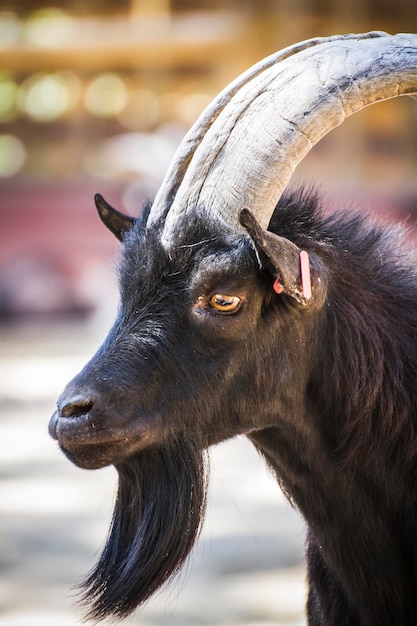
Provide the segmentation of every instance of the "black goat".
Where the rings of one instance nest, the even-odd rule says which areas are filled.
[[[270,183],[257,172],[257,186],[246,170],[231,180],[232,201],[226,192],[229,139],[226,146],[224,131],[233,138],[237,115],[227,107],[237,89],[240,104],[245,86],[238,82],[217,101],[226,118],[209,110],[197,129],[190,131],[196,145],[191,154],[182,152],[154,204],[140,219],[127,218],[110,207],[99,195],[96,200],[102,220],[123,243],[120,277],[121,300],[117,319],[101,349],[65,389],[49,427],[66,455],[80,467],[97,468],[114,463],[119,473],[119,490],[110,534],[101,558],[85,584],[85,596],[93,618],[125,617],[182,566],[197,536],[204,512],[206,485],[204,452],[211,444],[245,433],[265,458],[288,497],[302,513],[308,525],[308,618],[311,625],[411,626],[417,623],[417,501],[415,496],[417,473],[417,342],[417,278],[413,265],[400,250],[400,234],[373,226],[360,217],[323,217],[315,194],[299,192],[284,195],[267,216],[264,203],[256,214],[241,206],[271,197]],[[417,37],[373,35],[309,42],[294,49],[302,63],[329,46],[331,60],[339,52],[345,60],[353,49],[355,72],[339,76],[337,89],[356,92],[365,70],[357,65],[357,46],[369,69],[378,62],[385,68],[383,98],[402,93],[417,92]],[[312,106],[288,124],[305,141]],[[276,65],[276,58],[249,72],[249,85]],[[211,133],[223,147],[207,165]],[[187,183],[199,164],[203,170],[196,189]],[[235,205],[234,217],[227,224],[223,204]],[[316,64],[320,86],[326,82],[323,62]],[[286,51],[277,59],[284,64],[293,51]],[[396,77],[387,92],[386,79],[394,72]],[[253,135],[243,150],[253,151]],[[215,216],[210,202],[219,204],[223,201]],[[236,192],[245,202],[236,207]],[[369,83],[372,101],[379,99]],[[256,154],[250,167],[258,168]],[[362,89],[361,106],[367,103]],[[233,131],[226,127],[233,117]],[[281,146],[282,133],[274,141]]]

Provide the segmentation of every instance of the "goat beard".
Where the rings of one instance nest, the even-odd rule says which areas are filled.
[[[89,607],[87,619],[100,620],[108,618],[119,619],[125,617],[142,604],[165,582],[177,573],[187,558],[198,536],[205,511],[207,488],[204,452],[188,440],[183,439],[157,448],[150,448],[130,457],[116,468],[119,475],[118,489],[111,526],[106,544],[96,565],[82,586],[83,592],[83,603]]]

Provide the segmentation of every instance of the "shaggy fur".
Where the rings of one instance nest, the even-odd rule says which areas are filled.
[[[317,253],[330,271],[326,304],[314,329],[315,339],[306,394],[306,421],[300,429],[277,427],[251,437],[255,444],[265,455],[287,493],[303,514],[309,526],[307,555],[309,584],[308,617],[310,626],[397,625],[410,626],[417,623],[417,543],[416,539],[417,507],[415,495],[417,472],[417,284],[414,261],[404,250],[402,230],[394,227],[381,228],[360,216],[350,213],[323,218],[317,208],[317,199],[292,197],[284,210],[276,212],[270,228],[288,236],[299,245]]]
[[[132,456],[118,467],[119,483],[111,527],[106,545],[98,562],[84,584],[84,597],[90,607],[87,617],[98,620],[111,616],[119,618],[127,615],[157,590],[163,583],[174,575],[185,561],[196,539],[204,513],[206,497],[206,479],[202,454],[187,440],[145,451],[141,454]]]

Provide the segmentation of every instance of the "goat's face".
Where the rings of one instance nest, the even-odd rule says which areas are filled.
[[[119,487],[111,530],[103,554],[84,586],[91,617],[125,616],[145,600],[183,564],[196,538],[203,516],[206,488],[203,450],[212,443],[274,423],[276,413],[291,414],[303,395],[290,383],[294,375],[302,386],[307,358],[297,358],[295,347],[304,344],[301,328],[323,293],[318,272],[313,269],[313,296],[310,303],[303,302],[299,292],[299,262],[295,245],[281,238],[265,234],[265,241],[245,236],[224,236],[193,231],[169,254],[164,251],[155,232],[137,223],[125,237],[120,273],[121,299],[118,316],[105,342],[85,368],[69,383],[51,420],[50,431],[68,457],[82,468],[97,468],[114,463],[119,473]],[[282,263],[273,276],[270,270],[276,251]],[[263,255],[265,268],[260,266]]]
[[[105,342],[85,368],[71,381],[58,401],[58,410],[51,419],[50,430],[70,459],[82,467],[96,468],[111,464],[118,464],[135,452],[186,435],[199,449],[237,434],[267,426],[281,403],[288,409],[296,375],[301,385],[304,378],[299,371],[305,359],[297,359],[297,348],[303,345],[301,316],[312,306],[305,306],[295,292],[299,273],[296,247],[284,239],[268,234],[272,240],[256,250],[253,240],[245,236],[223,237],[201,232],[168,255],[154,236],[138,223],[125,238],[120,274],[121,300],[117,319]],[[278,269],[270,259],[260,269],[260,258],[268,244],[270,258],[274,243],[279,249]],[[283,294],[278,295],[273,288],[275,277],[272,272],[281,277]],[[272,348],[275,374],[266,372]],[[318,302],[318,281],[314,280],[314,302]]]

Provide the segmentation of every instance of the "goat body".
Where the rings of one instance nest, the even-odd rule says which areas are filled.
[[[416,468],[417,280],[413,262],[402,253],[399,236],[356,217],[323,217],[313,194],[282,195],[299,160],[329,131],[362,107],[396,96],[417,94],[417,35],[373,32],[308,40],[265,58],[231,83],[202,114],[183,141],[153,203],[140,219],[122,215],[97,195],[96,202],[101,219],[124,245],[120,267],[120,305],[117,319],[102,347],[66,388],[50,421],[50,432],[73,463],[88,469],[114,464],[119,473],[119,488],[110,535],[100,560],[84,586],[92,618],[123,617],[142,603],[183,564],[197,536],[204,513],[206,486],[204,451],[212,444],[244,433],[267,460],[288,498],[300,510],[308,526],[307,552],[309,587],[307,610],[310,626],[413,626],[417,625]]]
[[[199,494],[195,503],[179,497],[185,522],[164,529],[163,517],[170,514],[163,501],[170,487],[177,493],[180,470],[167,470],[166,488],[143,490],[143,511],[151,507],[160,522],[157,537],[136,528],[118,545],[114,537],[124,535],[118,526],[129,523],[135,489],[123,489],[127,465],[139,485],[162,466],[150,452],[157,446],[170,467],[173,442],[180,449],[203,450],[212,444],[244,432],[263,454],[287,496],[301,512],[308,525],[309,624],[411,625],[417,623],[417,561],[415,556],[417,513],[414,494],[416,459],[415,397],[417,310],[417,283],[412,263],[400,252],[399,233],[373,226],[359,217],[323,217],[313,194],[296,193],[282,198],[270,223],[271,242],[213,235],[198,224],[192,225],[174,256],[165,254],[146,227],[146,214],[126,236],[120,266],[121,301],[118,317],[103,346],[69,386],[60,401],[61,421],[53,417],[51,429],[66,454],[81,467],[99,467],[112,462],[119,468],[121,485],[111,534],[102,557],[87,583],[94,617],[123,616],[146,598],[181,565],[199,531],[196,518],[184,543],[184,529],[189,511],[199,519],[204,510],[204,469],[189,451],[187,470],[198,478],[189,479],[190,494]],[[283,249],[287,242],[306,251],[315,262],[312,303],[300,302],[288,281],[288,260]],[[209,302],[213,294],[235,294],[243,304],[236,314],[218,313]],[[178,545],[180,553],[156,566],[149,545]],[[275,237],[281,253],[274,271],[260,260],[267,247],[273,259]],[[88,387],[92,405],[85,411],[73,391]],[[279,296],[272,288],[278,274],[285,289]],[[134,470],[143,454],[145,470]],[[126,592],[126,580],[135,580]]]

